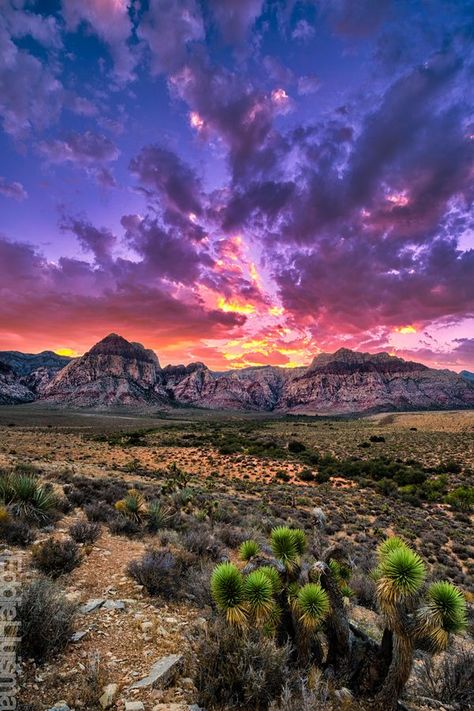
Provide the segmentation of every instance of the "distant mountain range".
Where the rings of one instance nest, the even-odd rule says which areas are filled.
[[[36,401],[49,405],[77,408],[102,409],[124,407],[148,410],[187,406],[215,409],[311,414],[337,414],[418,409],[474,408],[474,383],[452,371],[431,369],[422,364],[391,356],[386,353],[371,354],[342,349],[332,353],[322,353],[315,357],[310,366],[287,369],[271,366],[254,367],[216,373],[202,363],[161,367],[156,354],[137,343],[130,342],[115,334],[110,334],[80,358],[72,359],[47,351],[34,355],[8,351],[0,352],[0,405]]]
[[[469,381],[474,382],[474,373],[466,370],[462,370],[464,371],[460,371],[459,375],[465,379]]]

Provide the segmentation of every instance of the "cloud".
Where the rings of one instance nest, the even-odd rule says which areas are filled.
[[[84,166],[96,165],[98,163],[103,163],[115,161],[119,155],[119,150],[109,139],[104,136],[90,131],[83,133],[71,132],[63,139],[57,139],[40,143],[39,148],[42,155],[51,163],[59,164],[68,162]]]
[[[35,56],[16,46],[0,18],[0,116],[5,132],[16,139],[27,138],[32,129],[42,130],[56,121],[62,109],[64,98],[64,89],[52,69]]]
[[[210,6],[214,15],[215,21],[224,40],[231,44],[236,44],[242,42],[245,38],[249,30],[254,24],[256,20],[261,14],[264,4],[263,0],[210,0]]]
[[[204,332],[208,338],[228,337],[232,333],[238,334],[240,328],[245,322],[245,316],[206,307],[191,289],[186,294],[171,288],[170,283],[155,279],[143,280],[143,261],[135,262],[122,259],[113,260],[98,267],[77,259],[60,258],[55,264],[48,261],[30,245],[11,242],[0,236],[0,297],[2,301],[0,316],[0,338],[13,346],[28,343],[31,348],[57,343],[77,343],[77,350],[84,350],[112,329],[159,348],[160,344],[187,342],[201,338]],[[96,244],[94,237],[83,235],[89,245]]]
[[[138,155],[130,163],[130,170],[138,179],[139,183],[147,192],[149,196],[160,201],[165,208],[181,213],[187,217],[191,214],[200,215],[202,211],[202,190],[200,182],[197,176],[174,152],[159,145],[149,145],[144,147]]]
[[[4,178],[0,176],[0,194],[5,197],[12,198],[18,201],[22,201],[28,197],[28,194],[22,184],[18,182],[9,182]]]
[[[81,23],[85,23],[89,30],[93,31],[108,47],[114,63],[114,71],[119,80],[128,81],[134,78],[134,70],[136,66],[137,60],[129,44],[129,40],[132,32],[132,23],[129,12],[129,0],[62,0],[62,10],[67,29],[72,32],[77,31]]]
[[[194,42],[202,41],[205,37],[204,23],[199,6],[194,0],[150,0],[148,9],[141,21],[137,31],[138,36],[147,43],[151,54],[151,70],[153,74],[176,71],[183,64],[187,57],[189,45]]]

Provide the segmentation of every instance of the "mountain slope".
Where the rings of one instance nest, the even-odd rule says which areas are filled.
[[[54,376],[41,395],[41,400],[79,407],[103,408],[121,405],[134,406],[143,406],[159,404],[168,399],[161,384],[160,367],[158,359],[153,351],[147,350],[140,344],[132,343],[115,334],[110,334],[81,357],[71,362]]]
[[[11,367],[6,363],[0,361],[0,405],[8,405],[34,401],[36,395],[27,387],[21,383],[19,377]]]
[[[0,361],[8,365],[20,376],[27,376],[39,369],[43,368],[52,373],[60,370],[70,362],[71,358],[59,355],[51,351],[44,351],[37,354],[30,354],[17,351],[0,351]]]
[[[334,353],[320,353],[307,368],[286,369],[270,366],[256,367],[224,372],[213,372],[202,363],[161,367],[154,352],[111,333],[80,358],[74,359],[51,377],[47,368],[41,368],[20,380],[11,369],[3,374],[4,399],[17,397],[16,402],[34,399],[65,406],[101,409],[120,406],[135,407],[144,409],[185,405],[212,409],[313,414],[339,414],[389,410],[474,408],[474,385],[452,371],[431,369],[425,365],[392,356],[386,353],[370,354],[341,349]]]

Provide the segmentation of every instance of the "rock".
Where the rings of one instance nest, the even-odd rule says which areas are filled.
[[[145,708],[143,703],[139,701],[125,701],[125,711],[144,711]]]
[[[168,684],[179,669],[182,662],[182,655],[178,654],[172,654],[158,660],[151,668],[148,676],[134,683],[130,688],[131,689],[150,687],[157,688],[162,688]]]
[[[124,610],[126,607],[125,602],[121,600],[106,600],[102,607],[103,610]]]
[[[187,677],[180,679],[180,686],[185,689],[187,690],[194,689],[194,682],[192,678]]]
[[[90,600],[79,608],[80,614],[88,614],[102,607],[106,600],[102,599],[93,599]]]
[[[113,704],[118,691],[118,685],[113,683],[104,686],[103,693],[99,699],[99,701],[101,708],[106,709],[110,708]]]
[[[70,641],[76,643],[82,640],[87,633],[87,631],[80,631],[76,632],[71,636]]]
[[[142,623],[141,624],[141,628],[143,632],[146,632],[153,629],[153,623],[150,621],[146,621]]]
[[[47,710],[49,711],[71,711],[70,707],[69,707],[65,701],[61,700],[61,701],[56,702],[53,707]]]

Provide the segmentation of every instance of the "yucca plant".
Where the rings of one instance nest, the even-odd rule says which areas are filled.
[[[147,515],[147,527],[150,532],[155,532],[167,527],[171,520],[172,516],[172,512],[168,507],[164,506],[158,501],[152,501],[149,505],[146,513]]]
[[[400,539],[394,537],[386,540],[378,547],[378,565],[374,573],[378,603],[386,621],[387,629],[392,634],[392,651],[390,664],[382,687],[377,697],[380,709],[393,709],[408,680],[412,668],[414,651],[418,644],[428,648],[434,653],[446,649],[450,633],[460,632],[466,624],[466,604],[461,592],[451,583],[443,581],[432,584],[423,596],[423,587],[426,575],[425,565],[419,555]]]
[[[239,551],[239,556],[241,560],[248,562],[252,558],[257,555],[260,551],[260,546],[256,541],[252,540],[245,540],[241,545]]]
[[[271,546],[273,554],[285,567],[289,573],[293,573],[298,567],[306,545],[306,540],[304,532],[300,530],[292,529],[281,526],[273,529],[271,533]]]
[[[245,625],[247,618],[247,607],[244,592],[244,577],[237,567],[231,563],[222,563],[215,568],[211,577],[211,592],[214,600],[217,606],[225,615],[228,622],[232,624]]]
[[[318,628],[329,612],[330,606],[328,594],[322,588],[320,584],[316,583],[308,583],[300,588],[297,595],[295,608],[301,623],[306,630],[314,630]]]
[[[52,489],[41,484],[35,475],[16,473],[2,477],[0,488],[0,497],[11,513],[16,516],[29,520],[39,521],[46,521],[57,504],[57,498]]]
[[[125,497],[117,502],[115,505],[115,509],[129,518],[139,523],[141,522],[146,512],[146,503],[142,494],[135,489],[130,489]]]

